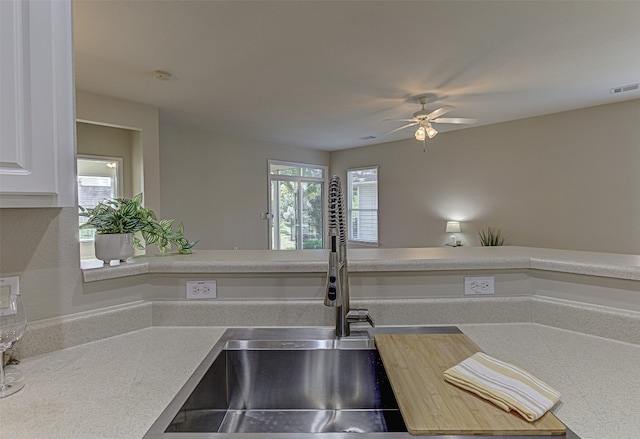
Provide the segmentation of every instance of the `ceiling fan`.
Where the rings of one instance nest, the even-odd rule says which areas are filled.
[[[467,118],[442,118],[441,116],[452,111],[455,107],[446,105],[430,112],[425,110],[425,106],[429,101],[429,96],[419,96],[417,99],[419,104],[421,104],[422,109],[414,113],[411,119],[386,119],[386,121],[402,121],[410,123],[382,134],[385,135],[399,131],[406,128],[418,125],[418,129],[415,133],[415,138],[420,141],[425,142],[427,137],[431,139],[437,135],[438,131],[434,128],[432,124],[446,123],[451,124],[473,124],[477,122],[477,119]]]

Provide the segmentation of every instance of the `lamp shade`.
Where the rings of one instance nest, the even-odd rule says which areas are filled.
[[[460,222],[456,221],[448,221],[446,224],[446,232],[449,233],[460,233],[461,231]]]

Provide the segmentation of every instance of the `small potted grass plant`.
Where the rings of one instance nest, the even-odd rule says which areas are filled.
[[[170,219],[158,220],[154,212],[142,205],[143,195],[139,194],[131,199],[123,198],[116,198],[104,200],[91,209],[80,206],[79,215],[88,219],[79,227],[83,229],[94,228],[96,232],[95,239],[95,248],[96,258],[108,263],[113,260],[124,261],[133,254],[133,248],[143,250],[147,244],[155,244],[163,254],[175,245],[179,254],[190,254],[197,241],[193,242],[187,240],[184,236],[184,226],[181,222],[175,231],[173,228],[174,220]]]
[[[496,229],[489,227],[484,229],[479,232],[479,235],[481,246],[503,246],[505,242],[505,239],[500,229]]]

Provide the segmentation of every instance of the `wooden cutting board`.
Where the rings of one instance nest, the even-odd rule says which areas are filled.
[[[476,352],[482,351],[465,334],[380,334],[375,336],[375,340],[409,433],[415,435],[564,435],[566,431],[565,427],[550,411],[535,422],[528,422],[517,414],[505,412],[491,403],[444,380],[443,372]]]

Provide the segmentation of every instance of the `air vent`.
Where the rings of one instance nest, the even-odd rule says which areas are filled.
[[[632,84],[613,88],[610,90],[611,94],[617,94],[632,91],[638,90],[640,87],[640,83],[635,83],[637,84]]]

